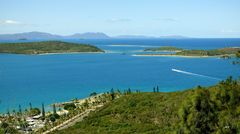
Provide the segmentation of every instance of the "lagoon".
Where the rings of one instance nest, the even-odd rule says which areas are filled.
[[[207,58],[162,57],[137,57],[131,55],[145,53],[141,51],[148,47],[173,46],[189,49],[212,49],[226,47],[240,47],[240,39],[152,39],[107,39],[105,40],[63,40],[65,41],[92,44],[107,51],[105,54],[81,54],[77,53],[71,54],[32,55],[0,54],[0,112],[6,112],[7,109],[18,109],[19,103],[25,109],[30,101],[35,106],[40,106],[42,102],[47,105],[55,102],[68,101],[74,98],[83,98],[89,96],[90,93],[95,92],[100,93],[110,91],[111,88],[123,90],[129,88],[133,90],[140,89],[138,90],[151,92],[153,87],[159,85],[160,91],[165,92],[177,91],[195,87],[198,85],[207,86],[213,85],[226,78],[231,75],[236,78],[240,76],[240,65],[231,65],[232,59],[228,60],[215,57]],[[175,71],[173,69],[184,72],[188,72],[188,74]]]

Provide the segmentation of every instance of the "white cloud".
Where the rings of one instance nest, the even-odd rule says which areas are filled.
[[[13,20],[0,20],[0,24],[7,25],[12,25],[23,24],[21,22]]]
[[[132,20],[125,18],[117,18],[119,19],[114,18],[112,19],[107,20],[107,22],[115,23],[118,22],[128,22]]]

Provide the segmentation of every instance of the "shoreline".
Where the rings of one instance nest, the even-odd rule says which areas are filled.
[[[106,53],[104,52],[61,52],[63,53],[59,52],[61,53],[48,53],[34,54],[24,54],[27,55],[52,55],[65,54],[97,54]]]
[[[166,50],[156,51],[144,50],[144,52],[181,52],[183,50]]]
[[[67,54],[100,54],[107,53],[105,51],[103,52],[66,52],[52,53],[44,53],[34,54],[20,53],[0,53],[1,54],[7,54],[22,55],[52,55]]]
[[[180,55],[176,55],[162,54],[134,54],[131,56],[137,56],[142,57],[140,56],[145,57],[176,57],[191,58],[206,58],[217,57],[221,57],[219,56],[190,56]]]

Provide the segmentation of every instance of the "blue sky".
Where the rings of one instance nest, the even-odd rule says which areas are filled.
[[[55,34],[67,35],[75,33],[92,32],[103,32],[111,36],[120,35],[146,35],[153,36],[176,35],[180,35],[194,37],[240,37],[240,0],[117,0],[38,0],[0,0],[0,34],[36,31],[47,32]]]

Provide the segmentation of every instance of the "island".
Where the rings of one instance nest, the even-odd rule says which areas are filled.
[[[158,53],[140,54],[136,54],[133,56],[167,56],[184,57],[208,57],[215,56],[223,58],[229,58],[234,55],[235,55],[240,52],[240,47],[230,47],[217,49],[207,50],[188,50],[180,48],[174,47],[161,47],[157,48],[152,48],[150,49],[148,48],[143,51],[154,52],[162,52],[166,51],[170,52],[174,52],[176,53],[164,54]]]
[[[14,43],[0,43],[0,53],[22,54],[44,54],[63,53],[67,53],[82,52],[97,53],[101,53],[105,52],[97,47],[87,44],[82,44],[74,43],[59,41],[42,41],[40,42],[32,42]]]
[[[152,48],[146,48],[144,51],[156,52],[159,51],[161,52],[162,51],[177,52],[184,50],[182,48],[178,48],[173,46],[160,46],[162,47]]]

